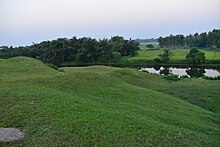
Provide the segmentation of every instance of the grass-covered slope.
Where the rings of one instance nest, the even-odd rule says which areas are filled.
[[[212,81],[214,80],[196,79],[190,78],[182,79],[179,81],[170,81],[165,79],[164,76],[160,75],[150,74],[137,72],[134,70],[128,69],[124,69],[114,73],[114,75],[126,82],[136,86],[150,89],[158,91],[166,94],[171,95],[195,105],[196,105],[210,111],[220,114],[220,81],[218,80]]]
[[[2,145],[29,146],[71,146],[75,145],[84,146],[102,145],[117,146],[139,146],[162,145],[169,146],[173,145],[182,146],[194,145],[201,146],[218,146],[220,143],[220,126],[219,115],[187,102],[171,95],[160,92],[144,84],[148,82],[156,83],[157,78],[152,79],[152,75],[140,72],[133,69],[124,69],[98,66],[79,68],[64,68],[65,72],[62,73],[52,69],[40,62],[32,59],[19,57],[6,60],[0,60],[0,112],[1,116],[0,123],[0,127],[16,127],[26,132],[26,136],[23,140],[10,143],[2,143]]]

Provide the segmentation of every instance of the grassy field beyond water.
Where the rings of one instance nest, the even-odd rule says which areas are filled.
[[[139,51],[137,56],[131,57],[129,59],[130,62],[152,62],[154,59],[159,57],[159,54],[163,54],[163,49],[158,49],[150,50],[145,46],[147,45],[140,45],[140,51]],[[189,49],[171,49],[171,51],[173,54],[173,55],[170,62],[173,63],[186,63],[186,56],[189,51]],[[209,63],[216,63],[214,62],[220,63],[220,52],[219,50],[217,51],[209,49],[200,49],[200,51],[204,52],[206,56],[206,62]]]
[[[184,79],[180,81],[169,81],[158,75],[154,75],[127,68],[117,68],[100,66],[64,68],[64,72],[59,72],[34,59],[21,57],[4,60],[0,59],[0,127],[14,127],[25,131],[26,137],[22,140],[10,143],[0,143],[3,146],[7,145],[12,146],[91,146],[199,146],[220,146],[220,81],[211,81],[203,79]]]

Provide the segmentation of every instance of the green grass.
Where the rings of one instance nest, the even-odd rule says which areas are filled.
[[[0,112],[1,116],[0,123],[0,127],[15,127],[25,131],[27,136],[22,140],[10,143],[2,143],[0,145],[17,146],[123,146],[218,146],[220,143],[220,135],[219,98],[220,94],[219,81],[214,81],[194,79],[186,79],[179,81],[169,81],[158,75],[154,75],[127,68],[117,68],[98,66],[74,68],[63,68],[65,72],[60,72],[49,67],[38,61],[29,58],[19,57],[6,60],[0,60]],[[204,104],[202,100],[207,100]],[[212,110],[208,109],[216,108]]]
[[[163,53],[163,49],[153,50],[149,50],[145,45],[141,45],[140,47],[140,51],[139,51],[137,56],[131,57],[129,59],[130,62],[135,62],[139,61],[152,62],[154,59],[159,57],[160,56],[158,55]],[[170,62],[180,62],[186,60],[186,58],[185,58],[189,50],[190,49],[171,49],[172,54],[173,52],[173,57],[172,57]],[[216,51],[216,56],[214,50],[206,49],[200,49],[201,51],[205,53],[207,62],[213,61],[220,61],[220,51]],[[213,59],[214,57],[214,60]]]

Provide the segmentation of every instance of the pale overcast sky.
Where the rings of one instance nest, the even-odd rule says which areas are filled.
[[[34,42],[37,43],[44,40],[49,40],[64,37],[70,38],[74,36],[81,37],[108,38],[114,35],[121,35],[127,38],[149,38],[163,36],[173,34],[186,34],[207,31],[209,31],[215,28],[220,28],[220,0],[0,0],[0,45],[16,46],[21,45],[30,45]]]

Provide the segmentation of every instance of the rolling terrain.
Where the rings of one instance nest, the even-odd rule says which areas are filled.
[[[219,81],[210,81],[202,79],[184,79],[180,81],[169,81],[158,75],[154,75],[127,68],[120,68],[100,66],[63,68],[64,72],[60,72],[51,68],[39,61],[30,58],[22,57],[7,59],[0,59],[0,112],[1,116],[0,123],[0,127],[12,127],[21,129],[26,132],[26,137],[22,140],[9,143],[0,143],[0,145],[19,146],[71,146],[75,145],[82,146],[172,146],[219,146],[220,142],[220,100],[220,92]]]

